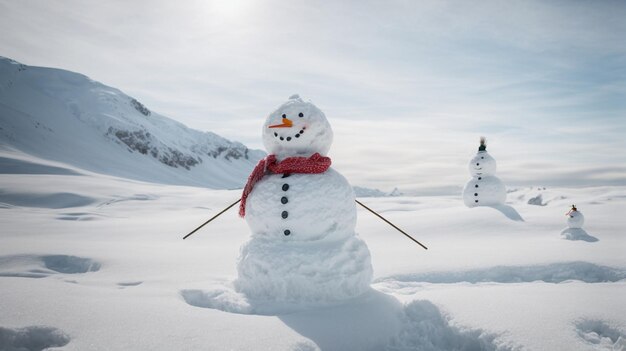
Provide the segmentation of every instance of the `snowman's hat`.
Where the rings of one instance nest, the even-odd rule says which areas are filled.
[[[483,136],[481,136],[480,139],[480,145],[478,149],[479,153],[481,151],[486,151],[486,138]]]
[[[572,210],[573,211],[577,211],[576,204],[575,206],[573,203],[571,211]]]

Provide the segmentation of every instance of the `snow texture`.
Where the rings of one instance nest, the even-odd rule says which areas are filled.
[[[238,267],[238,278],[235,283],[237,289],[251,299],[269,301],[330,303],[358,296],[368,291],[372,275],[371,259],[367,245],[355,234],[356,208],[354,192],[346,179],[330,167],[326,172],[318,174],[270,174],[261,179],[255,186],[247,200],[245,217],[251,231],[251,239],[241,249]],[[332,141],[332,130],[325,116],[316,106],[297,97],[291,99],[270,114],[263,128],[263,140],[270,153],[277,153],[282,158],[300,156],[308,157],[315,153],[326,154]],[[294,120],[290,126],[278,128],[269,127],[281,124],[285,118]]]
[[[412,302],[405,307],[404,315],[402,321],[403,328],[397,336],[392,339],[386,350],[391,351],[436,351],[451,350],[467,351],[512,350],[508,347],[499,347],[494,343],[495,335],[491,335],[479,330],[460,330],[449,325],[448,321],[434,304],[428,301],[418,301]]]
[[[470,161],[468,165],[470,173],[472,177],[465,186],[463,190],[463,198],[465,205],[469,207],[497,205],[503,204],[506,198],[506,190],[504,185],[500,179],[495,176],[496,168],[496,161],[485,151],[479,151]]]

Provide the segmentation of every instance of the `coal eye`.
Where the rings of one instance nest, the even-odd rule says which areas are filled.
[[[484,159],[484,157],[481,157],[481,159]]]
[[[303,117],[303,113],[299,113],[298,117],[299,115],[299,117]]]
[[[286,114],[282,114],[282,118],[286,118]]]

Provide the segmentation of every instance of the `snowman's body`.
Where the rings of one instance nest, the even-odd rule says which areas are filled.
[[[490,206],[504,203],[506,196],[506,190],[504,185],[500,179],[494,176],[488,175],[484,175],[482,176],[475,176],[471,178],[465,186],[463,192],[463,197],[465,205],[469,207],[480,206]]]
[[[567,222],[569,228],[582,228],[582,227],[584,223],[584,217],[582,213],[580,211],[576,210],[577,211],[570,211],[568,215]]]
[[[496,161],[485,151],[479,151],[473,159],[469,163],[469,169],[472,177],[465,186],[463,190],[463,198],[465,205],[469,207],[482,206],[490,206],[503,204],[506,198],[506,188],[500,179],[495,176],[496,168]]]
[[[366,245],[355,233],[356,209],[353,189],[343,176],[329,167],[324,173],[310,174],[266,174],[254,187],[247,200],[245,218],[252,232],[250,240],[242,247],[238,267],[237,289],[252,299],[273,301],[313,302],[342,300],[360,295],[368,291],[372,276],[370,253]],[[314,106],[294,97],[267,118],[263,136],[266,148],[280,160],[293,156],[308,157],[317,152],[325,155],[332,140],[332,131],[322,112]],[[269,127],[279,121],[281,117],[284,125],[293,124],[289,127]],[[297,115],[304,115],[300,121]]]
[[[292,174],[286,177],[281,174],[272,174],[266,176],[256,184],[254,190],[247,201],[246,212],[246,219],[254,237],[283,241],[285,240],[302,242],[324,240],[330,241],[344,239],[349,236],[353,236],[356,222],[356,211],[353,191],[345,178],[331,168],[320,174]],[[287,229],[289,234],[285,235]]]

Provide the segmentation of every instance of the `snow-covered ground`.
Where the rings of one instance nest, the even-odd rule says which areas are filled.
[[[374,278],[372,291],[353,301],[329,307],[285,306],[254,306],[231,290],[240,246],[248,240],[249,230],[234,208],[185,241],[181,237],[241,196],[239,190],[220,190],[148,183],[97,174],[13,152],[3,151],[0,160],[0,350],[39,350],[50,346],[65,350],[407,350],[622,350],[626,349],[626,187],[508,189],[506,208],[465,208],[461,196],[369,197],[360,200],[429,246],[427,252],[366,211],[358,208],[357,231],[371,249]],[[585,232],[598,241],[570,240],[560,233],[566,228],[565,214],[573,203],[585,214]],[[519,213],[523,221],[511,220]]]

